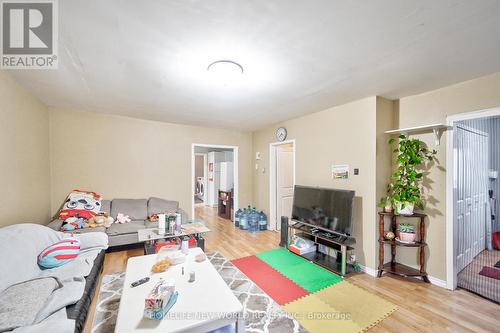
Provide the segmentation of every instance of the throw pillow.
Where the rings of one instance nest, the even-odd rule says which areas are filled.
[[[84,228],[86,221],[100,212],[101,206],[101,196],[95,192],[91,192],[78,190],[73,190],[68,196],[59,214],[59,219],[64,221],[60,231],[69,231],[77,229]]]
[[[69,262],[78,256],[80,249],[80,242],[76,237],[71,237],[62,240],[53,244],[46,248],[39,254],[38,259],[38,265],[43,269],[48,269],[58,267],[63,265]]]

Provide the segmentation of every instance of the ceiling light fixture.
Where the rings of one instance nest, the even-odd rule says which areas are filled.
[[[211,74],[218,80],[222,81],[225,84],[238,79],[245,72],[242,66],[236,62],[231,60],[218,60],[208,65],[207,70]]]

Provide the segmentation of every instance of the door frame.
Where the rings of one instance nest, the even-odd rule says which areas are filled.
[[[212,144],[206,144],[192,143],[191,148],[191,207],[191,218],[194,219],[195,217],[195,208],[194,197],[195,193],[194,189],[195,183],[195,148],[198,147],[212,148],[233,149],[233,166],[234,188],[234,195],[233,202],[234,206],[233,208],[235,213],[238,208],[239,202],[239,177],[238,173],[239,157],[239,147],[237,146],[224,145]],[[205,177],[208,175],[205,169]],[[206,190],[205,192],[205,200],[206,198]],[[233,218],[234,221],[234,215]]]
[[[276,156],[277,148],[282,145],[292,144],[293,148],[292,150],[293,156],[293,183],[295,187],[296,181],[296,146],[295,139],[294,139],[277,142],[270,143],[269,148],[269,185],[269,230],[277,230],[278,222],[275,217],[276,213],[277,199],[277,179]]]
[[[454,226],[455,213],[454,196],[454,190],[453,185],[456,178],[454,158],[454,139],[453,130],[448,130],[446,139],[447,143],[446,148],[446,229],[446,273],[447,277],[446,284],[446,288],[450,290],[456,289],[457,285],[457,277],[455,273]],[[500,116],[500,107],[498,108],[494,108],[451,115],[446,118],[447,125],[453,127],[454,123],[459,121],[475,119],[489,117]]]

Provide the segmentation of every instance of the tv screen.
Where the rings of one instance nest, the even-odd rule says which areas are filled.
[[[292,213],[292,219],[329,230],[337,233],[352,236],[352,217],[353,209],[354,191],[301,186],[295,186]]]

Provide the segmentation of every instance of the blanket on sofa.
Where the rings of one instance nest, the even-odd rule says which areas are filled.
[[[37,264],[37,255],[48,246],[69,236],[44,226],[32,224],[19,224],[0,228],[0,291],[0,304],[7,305],[0,308],[0,330],[4,331],[10,329],[17,333],[34,333],[51,331],[56,332],[73,332],[75,328],[75,321],[67,318],[66,311],[66,306],[74,304],[82,297],[85,286],[85,278],[90,272],[93,266],[93,262],[100,251],[107,248],[108,244],[107,235],[99,232],[76,235],[81,243],[81,251],[77,258],[70,262],[57,268],[42,270]],[[30,315],[21,316],[12,312],[19,311],[12,307],[8,306],[9,302],[21,298],[30,305]],[[43,288],[44,292],[32,292],[38,288]],[[17,321],[12,321],[11,317],[16,317]]]

